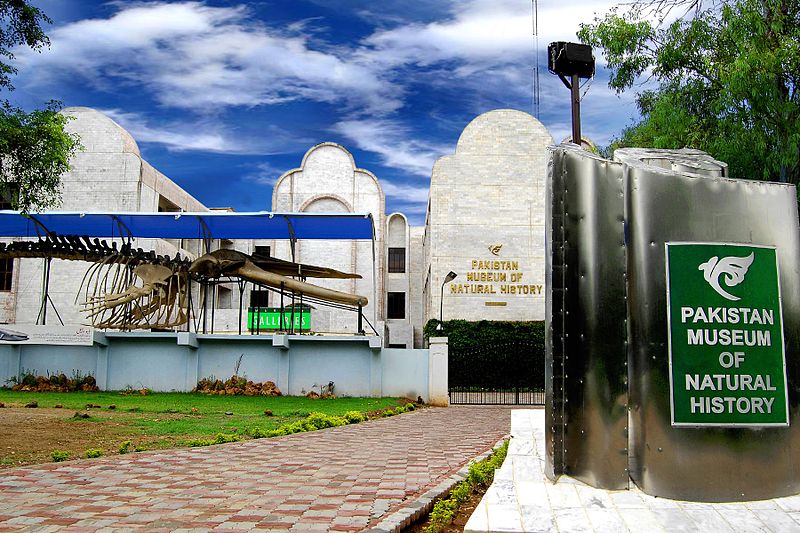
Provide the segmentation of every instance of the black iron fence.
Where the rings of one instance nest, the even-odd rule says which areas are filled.
[[[545,397],[544,355],[540,346],[530,342],[507,342],[466,349],[451,349],[449,355],[449,395],[451,404],[481,404],[544,405]]]

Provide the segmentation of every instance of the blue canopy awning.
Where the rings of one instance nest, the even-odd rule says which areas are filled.
[[[44,237],[49,233],[104,238],[224,239],[290,239],[371,240],[373,236],[373,222],[371,214],[337,213],[333,214],[315,213],[288,213],[254,212],[249,213],[215,212],[112,213],[108,212],[49,212],[25,214],[15,211],[0,211],[0,237]]]

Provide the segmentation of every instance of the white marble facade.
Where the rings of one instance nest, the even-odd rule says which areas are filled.
[[[365,317],[382,335],[383,317],[380,311],[384,301],[382,277],[385,213],[385,198],[377,177],[368,170],[357,168],[352,155],[342,145],[326,142],[312,147],[305,155],[300,166],[283,174],[274,185],[271,210],[280,212],[339,213],[371,213],[374,221],[375,233],[373,254],[373,243],[368,241],[298,241],[295,252],[295,261],[334,268],[341,271],[361,274],[361,279],[337,280],[311,279],[307,281],[332,289],[365,296],[370,300],[363,312]],[[316,306],[312,311],[312,329],[319,332],[340,333],[357,333],[357,316],[353,312]],[[270,245],[274,256],[285,259],[292,259],[290,243],[286,241],[273,241]],[[368,332],[373,332],[366,323],[362,326]]]
[[[440,158],[433,167],[426,225],[412,227],[403,213],[385,213],[386,200],[377,175],[358,167],[351,153],[342,145],[326,142],[310,148],[297,168],[285,172],[274,185],[272,203],[263,209],[282,212],[371,213],[375,224],[375,241],[299,241],[294,251],[294,260],[360,274],[357,280],[307,280],[328,287],[369,297],[363,314],[383,338],[384,346],[421,347],[423,326],[429,318],[439,318],[441,281],[451,269],[459,275],[444,288],[443,319],[492,320],[540,320],[544,318],[544,204],[547,146],[553,142],[547,130],[533,117],[521,111],[495,110],[476,117],[463,131],[453,154]],[[209,209],[143,160],[133,137],[107,116],[88,108],[69,108],[64,111],[74,117],[68,128],[79,134],[85,149],[72,160],[72,170],[63,176],[63,210],[174,211],[204,211]],[[16,260],[11,292],[0,292],[0,323],[34,323],[39,310],[43,260]],[[84,321],[74,301],[86,264],[54,260],[49,292],[65,323],[79,324]],[[215,332],[236,332],[239,327],[239,292],[235,285],[222,285],[216,292]],[[358,319],[352,312],[317,306],[312,311],[312,329],[319,333],[355,333]],[[289,241],[221,241],[213,246],[235,248],[248,253],[265,246],[275,258],[292,259]],[[197,241],[140,240],[137,245],[166,254],[196,255],[201,252]],[[252,300],[249,287],[241,297],[245,310]],[[271,293],[267,305],[278,306],[281,302]],[[246,333],[246,311],[241,326]]]
[[[529,114],[514,110],[496,110],[479,115],[463,130],[454,154],[440,158],[434,165],[431,178],[429,211],[426,223],[426,318],[438,318],[441,306],[442,319],[491,320],[544,320],[545,251],[544,246],[545,211],[545,182],[547,166],[547,147],[554,141],[542,124]],[[444,299],[440,300],[443,281],[450,270],[458,276],[444,287]]]

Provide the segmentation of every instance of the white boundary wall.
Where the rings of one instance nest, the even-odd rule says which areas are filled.
[[[215,377],[224,380],[231,376],[241,355],[239,374],[253,381],[273,381],[285,395],[299,395],[332,381],[338,396],[367,397],[402,396],[447,406],[447,339],[437,339],[430,349],[395,349],[381,348],[381,338],[360,336],[332,337],[289,335],[247,336],[198,335],[191,333],[147,333],[95,332],[93,346],[39,345],[15,345],[10,343],[0,345],[0,385],[27,370],[39,375],[64,373],[68,376],[77,371],[94,375],[101,390],[116,390],[145,387],[155,391],[191,391],[200,378]]]

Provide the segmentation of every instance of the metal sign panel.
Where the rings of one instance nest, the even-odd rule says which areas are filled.
[[[667,308],[671,418],[672,426],[764,427],[789,425],[789,419],[782,312],[777,255],[775,247],[714,243],[686,243],[666,242]]]
[[[15,344],[92,346],[94,329],[88,326],[61,326],[47,325],[13,324],[8,325],[2,324],[0,328],[0,344]]]
[[[310,330],[311,316],[310,310],[295,310],[293,314],[291,310],[283,309],[283,326],[281,326],[281,308],[263,308],[259,309],[257,314],[253,308],[248,309],[248,329],[271,330],[287,330],[291,329],[292,321],[292,316],[294,319],[294,329],[299,330]],[[255,319],[258,316],[257,324]]]

